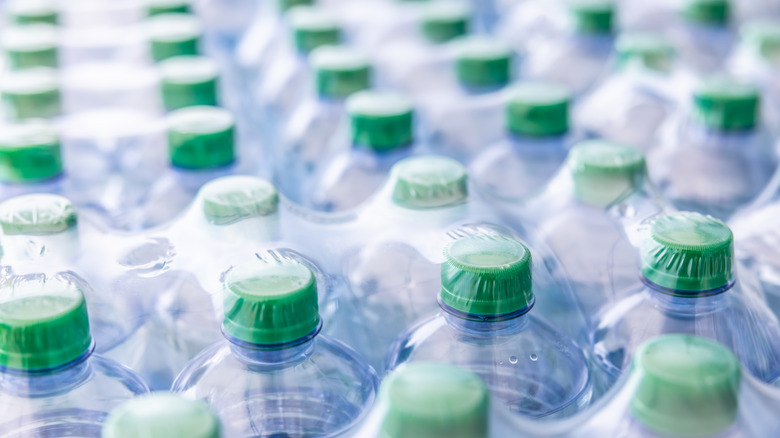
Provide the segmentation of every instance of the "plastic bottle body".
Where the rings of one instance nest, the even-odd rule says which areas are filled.
[[[538,42],[530,49],[523,66],[524,74],[530,78],[543,80],[565,85],[575,96],[584,92],[596,83],[607,71],[607,62],[612,53],[613,41],[612,36],[578,36],[570,35],[563,38],[552,38]]]

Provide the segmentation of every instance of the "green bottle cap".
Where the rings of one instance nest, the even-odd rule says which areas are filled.
[[[59,14],[56,0],[11,0],[6,2],[6,10],[14,22],[18,24],[23,24],[44,23],[56,25],[58,21]]]
[[[209,222],[218,225],[227,225],[251,218],[272,215],[277,211],[279,198],[275,187],[266,180],[249,176],[228,176],[215,179],[204,185],[199,192],[199,197],[202,201],[203,212]]]
[[[760,116],[760,102],[761,96],[759,90],[754,85],[727,78],[713,78],[705,81],[696,88],[693,93],[694,107],[693,117],[707,127],[713,129],[721,131],[736,131],[749,130],[755,127]]]
[[[180,168],[191,169],[202,169],[222,167],[231,164],[234,160],[234,128],[235,124],[233,116],[225,109],[207,106],[195,106],[174,110],[168,117],[168,131],[170,158],[173,165]]]
[[[51,125],[41,122],[27,122],[4,126],[0,133],[0,181],[14,183],[32,183],[49,180],[62,174],[62,165],[60,141],[57,132]]]
[[[159,65],[161,77],[162,96],[165,108],[169,111],[186,107],[203,105],[208,106],[217,106],[217,83],[219,75],[218,65],[210,58],[199,56],[176,56],[163,61]]]
[[[728,226],[719,220],[712,217],[690,212],[682,212],[659,217],[651,224],[649,237],[642,244],[642,274],[647,280],[664,288],[682,292],[700,292],[726,287],[733,279],[733,235]]]
[[[590,140],[581,142],[571,149],[567,159],[574,184],[574,193],[577,199],[584,203],[603,207],[609,205],[638,190],[644,182],[646,177],[646,165],[644,156],[641,150],[629,146],[602,140]]]
[[[318,329],[320,322],[318,308],[317,287],[314,275],[308,267],[297,261],[284,259],[267,261],[258,260],[234,267],[224,277],[224,303],[225,315],[223,324],[225,331],[235,338],[248,343],[271,346],[287,343],[301,339],[313,333]]]
[[[283,11],[287,11],[295,7],[300,6],[310,6],[314,4],[314,0],[277,0],[277,6],[279,10]]]
[[[186,55],[199,55],[199,43],[203,33],[202,25],[196,16],[190,14],[173,13],[159,15],[149,18],[148,22],[152,56],[155,61],[161,61],[175,56]]]
[[[293,39],[297,50],[301,53],[309,53],[313,50],[319,47],[339,44],[341,40],[341,28],[337,18],[326,9],[314,6],[297,6],[286,13],[287,19],[293,33]]]
[[[442,302],[454,310],[470,315],[487,316],[493,317],[511,314],[529,308],[533,303],[531,268],[532,264],[530,251],[520,242],[503,237],[477,235],[462,238],[450,244],[444,251],[446,262],[442,264],[440,297]]]
[[[410,145],[414,140],[413,124],[414,114],[412,103],[404,97],[395,94],[367,91],[362,91],[351,96],[347,99],[346,106],[351,119],[352,137],[354,145],[379,152],[393,150]]]
[[[82,291],[73,284],[57,278],[37,279],[21,279],[11,282],[6,282],[0,289],[0,340],[0,366],[11,369],[23,371],[37,371],[55,368],[75,360],[88,352],[92,345],[86,304]]]
[[[147,12],[148,16],[154,16],[172,13],[183,13],[185,14],[192,13],[190,0],[147,0]]]
[[[59,234],[77,225],[77,213],[71,202],[66,198],[58,195],[46,194],[29,194],[15,197],[0,203],[0,228],[5,235],[42,235]]]
[[[615,9],[615,3],[611,0],[571,0],[570,7],[571,12],[574,16],[575,28],[578,33],[595,35],[602,34],[609,34],[613,32]]]
[[[630,405],[631,414],[645,426],[666,436],[716,436],[736,423],[738,411],[738,397],[741,375],[739,362],[731,351],[714,341],[690,335],[674,334],[661,336],[647,342],[641,346],[636,355],[633,372],[639,376],[639,383]]]
[[[621,67],[625,67],[638,64],[642,67],[658,71],[670,71],[675,57],[675,51],[672,42],[667,38],[660,34],[637,32],[621,34],[616,41],[616,47],[618,63]]]
[[[61,113],[59,84],[55,69],[38,67],[34,68],[8,72],[4,75],[2,87],[2,96],[5,106],[7,117],[15,119],[42,118],[55,117]]]
[[[429,41],[436,44],[443,43],[464,35],[468,32],[468,24],[470,13],[468,7],[461,3],[455,2],[439,1],[435,1],[422,6],[422,34]]]
[[[457,43],[456,73],[459,81],[462,85],[469,87],[490,87],[507,85],[511,78],[511,68],[512,52],[509,46],[497,40],[481,37],[466,37]]]
[[[527,82],[512,86],[506,108],[507,129],[511,132],[521,136],[538,137],[557,136],[565,134],[569,128],[569,107],[571,99],[571,95],[567,89],[556,84]]]
[[[54,25],[40,23],[21,26],[10,26],[3,31],[2,42],[11,69],[22,69],[38,67],[47,67],[56,68],[58,63],[57,55],[58,32]]]
[[[187,400],[179,395],[168,393],[159,392],[135,398],[125,402],[110,412],[102,430],[101,438],[221,438],[220,421],[207,404],[202,401]]]
[[[689,21],[700,24],[714,26],[725,26],[730,19],[731,7],[729,0],[688,0],[682,11],[683,16]]]
[[[369,88],[371,81],[371,67],[368,58],[353,49],[341,46],[328,46],[315,49],[310,56],[310,62],[315,72],[315,78],[317,91],[320,97],[332,99],[343,99],[355,93]]]
[[[468,194],[468,178],[466,169],[458,162],[449,158],[434,156],[409,157],[394,165],[391,171],[391,177],[394,186],[392,196],[393,202],[401,207],[413,209],[423,209],[447,207],[466,201]]]
[[[480,377],[452,364],[417,362],[411,363],[392,374],[383,385],[381,395],[388,405],[388,410],[382,426],[381,437],[386,438],[406,438],[410,437],[429,438],[486,438],[488,434],[489,391]]]
[[[741,31],[741,38],[743,43],[751,48],[762,57],[773,63],[780,62],[780,21],[772,20],[760,20],[744,25]]]

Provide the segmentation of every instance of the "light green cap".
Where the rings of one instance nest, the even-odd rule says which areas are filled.
[[[181,55],[199,55],[199,43],[203,33],[202,24],[194,14],[171,13],[158,15],[150,18],[148,22],[152,56],[155,61],[159,61]]]
[[[466,314],[492,317],[511,314],[530,307],[533,303],[531,268],[532,264],[531,254],[528,248],[518,241],[499,236],[476,235],[460,238],[446,247],[444,253],[446,261],[442,264],[440,297],[442,302],[451,308]]]
[[[277,0],[277,4],[278,8],[282,11],[286,11],[298,6],[309,6],[315,4],[314,0]]]
[[[570,0],[570,10],[574,17],[576,32],[583,34],[609,34],[613,32],[615,13],[615,3],[611,0]]]
[[[60,92],[58,80],[55,69],[38,67],[30,69],[19,70],[6,73],[0,86],[6,111],[6,116],[13,119],[46,118],[54,117],[60,114],[61,110],[60,101]]]
[[[638,375],[639,383],[630,404],[632,416],[649,428],[666,436],[716,436],[736,423],[738,411],[738,396],[741,377],[740,364],[732,352],[715,341],[690,335],[675,334],[661,336],[647,342],[640,347],[635,357],[633,373]]]
[[[335,16],[326,9],[314,6],[298,6],[288,11],[286,15],[291,29],[293,33],[293,39],[296,49],[302,53],[309,53],[313,50],[319,47],[338,44],[341,40],[341,27],[336,16]]]
[[[388,411],[382,425],[381,438],[487,438],[488,434],[489,391],[480,377],[454,365],[439,363],[418,362],[409,364],[399,369],[388,377],[381,390],[381,396],[388,405]]]
[[[693,92],[694,108],[694,118],[707,127],[713,129],[721,131],[736,131],[749,130],[755,127],[760,116],[760,102],[761,96],[758,88],[751,84],[728,78],[713,78],[703,82]]]
[[[185,399],[179,395],[168,393],[158,392],[129,400],[112,410],[103,426],[101,438],[221,438],[220,420],[205,402]]]
[[[77,225],[77,213],[71,202],[66,198],[58,195],[48,194],[30,194],[15,197],[0,203],[0,228],[5,235],[42,235],[59,234]]]
[[[394,150],[410,145],[414,139],[413,125],[414,113],[412,103],[406,98],[396,94],[368,91],[364,91],[352,95],[347,99],[346,107],[351,119],[352,137],[354,146],[370,149],[378,152]]]
[[[57,278],[47,279],[21,279],[10,282],[0,288],[0,366],[11,369],[23,371],[32,371],[56,368],[77,359],[89,351],[92,345],[86,304],[82,291],[73,284]]]
[[[639,66],[653,70],[662,71],[670,71],[675,57],[675,51],[672,42],[662,34],[658,34],[641,32],[622,33],[615,43],[619,67],[624,67],[638,64]]]
[[[574,195],[581,201],[588,204],[599,206],[606,206],[639,189],[646,179],[646,165],[644,156],[641,150],[629,146],[602,140],[587,140],[579,143],[570,150],[567,160],[574,184]]]
[[[222,108],[206,106],[195,106],[174,110],[168,117],[168,127],[169,149],[171,162],[174,166],[187,169],[202,169],[222,167],[231,164],[234,160],[234,131],[235,121],[230,112]]]
[[[287,343],[301,339],[315,332],[320,324],[318,309],[317,287],[314,275],[308,267],[297,261],[284,259],[280,260],[263,261],[259,260],[236,266],[224,276],[224,303],[225,315],[223,324],[226,332],[237,339],[248,343],[268,346]]]
[[[217,105],[217,83],[219,75],[219,69],[216,63],[210,58],[199,56],[176,56],[160,62],[159,66],[161,77],[162,96],[164,105],[167,110],[173,110],[191,106],[197,106],[201,105],[212,106]]]
[[[719,220],[712,217],[690,212],[682,212],[662,216],[654,220],[650,227],[650,234],[642,244],[642,275],[649,281],[662,287],[683,293],[688,292],[701,292],[721,288],[728,285],[734,279],[733,266],[733,235],[728,226]]]
[[[43,122],[33,121],[4,126],[0,133],[0,181],[15,183],[33,183],[48,180],[59,176],[62,172],[62,163],[60,141],[59,137],[53,126]]]
[[[11,69],[21,69],[39,67],[47,67],[56,68],[58,63],[57,54],[58,32],[54,25],[40,23],[20,26],[12,26],[5,29],[2,35],[2,43]]]
[[[392,198],[394,203],[402,207],[413,209],[424,209],[448,207],[466,201],[468,194],[468,176],[465,167],[453,159],[436,156],[409,157],[394,165],[391,171],[391,178],[393,182],[393,189]]]
[[[775,63],[780,62],[780,21],[774,20],[758,20],[744,25],[741,31],[741,38],[743,43],[753,48],[754,51],[771,62]]]
[[[14,22],[18,24],[46,23],[51,24],[57,24],[59,16],[57,4],[57,0],[11,0],[6,2],[6,10]]]
[[[310,62],[315,72],[315,79],[317,91],[320,97],[335,99],[343,99],[357,92],[369,89],[371,81],[371,67],[368,58],[361,53],[344,46],[326,46],[315,49],[310,56]]]
[[[271,215],[276,213],[279,199],[278,194],[274,186],[266,180],[250,176],[227,176],[212,180],[203,186],[198,193],[202,203],[203,212],[209,222],[218,225],[227,225],[251,218]]]
[[[468,32],[468,24],[470,13],[469,8],[464,4],[458,2],[440,1],[434,1],[422,6],[422,34],[429,41],[433,43],[443,43],[464,35]]]
[[[466,37],[457,42],[456,74],[460,83],[468,87],[484,87],[503,86],[511,80],[511,71],[512,51],[509,46],[497,40],[483,37]]]
[[[726,25],[730,19],[731,7],[729,0],[688,0],[682,10],[683,15],[688,21],[706,25],[714,25],[719,26]]]
[[[529,82],[519,84],[512,87],[506,107],[506,117],[507,129],[512,133],[523,136],[536,137],[558,136],[566,133],[569,128],[569,107],[571,99],[571,95],[567,89],[556,84],[546,83]]]
[[[172,13],[192,13],[190,0],[146,0],[147,13],[149,16],[153,16]]]

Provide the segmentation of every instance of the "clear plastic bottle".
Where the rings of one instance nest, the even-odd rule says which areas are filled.
[[[139,397],[124,403],[111,411],[103,426],[101,438],[218,438],[231,436],[229,428],[222,425],[219,419],[209,408],[206,404],[200,401],[191,401],[176,395],[164,393],[156,393],[151,395]]]
[[[739,209],[755,199],[766,186],[777,166],[776,140],[762,124],[760,111],[761,95],[758,89],[750,84],[726,78],[714,78],[702,82],[694,91],[692,98],[692,109],[669,123],[664,134],[662,145],[648,153],[648,164],[650,175],[666,199],[679,209],[703,212],[722,219],[728,218]]]
[[[400,337],[388,353],[387,368],[391,370],[406,362],[435,361],[453,363],[481,376],[499,403],[518,415],[541,419],[572,415],[590,403],[593,384],[584,350],[571,340],[533,313],[534,297],[531,269],[531,252],[520,242],[500,236],[477,236],[463,237],[449,245],[445,251],[446,262],[442,266],[439,302],[443,312],[413,327]]]
[[[280,260],[255,260],[232,268],[224,276],[225,317],[222,328],[226,339],[204,351],[185,368],[174,383],[173,389],[188,398],[205,400],[224,422],[235,427],[235,437],[314,436],[335,436],[345,432],[361,418],[373,403],[378,380],[374,371],[348,347],[319,334],[322,323],[318,313],[317,286],[313,272],[300,262]]]
[[[569,108],[571,97],[567,90],[554,84],[544,83],[523,83],[512,87],[509,91],[503,118],[505,122],[503,138],[491,144],[475,157],[470,166],[470,170],[476,185],[490,197],[516,201],[525,199],[540,192],[554,176],[566,158],[569,149],[575,140],[575,135],[570,133],[569,122]]]
[[[629,368],[631,359],[641,344],[657,335],[679,333],[706,337],[722,343],[739,358],[746,370],[762,381],[773,383],[780,378],[780,325],[762,302],[758,293],[750,290],[750,283],[741,281],[737,276],[733,258],[734,251],[732,231],[719,220],[696,213],[683,212],[658,217],[650,224],[649,233],[642,246],[641,282],[633,287],[630,295],[608,307],[601,313],[593,335],[593,342],[596,358],[607,373],[615,379]]]
[[[3,413],[0,429],[5,436],[24,437],[77,435],[83,437],[100,437],[101,424],[111,409],[134,396],[148,392],[146,384],[131,371],[115,362],[93,354],[94,344],[91,336],[86,302],[82,292],[72,284],[28,278],[24,279],[3,282],[0,304],[0,336],[6,340],[0,348],[0,407]]]

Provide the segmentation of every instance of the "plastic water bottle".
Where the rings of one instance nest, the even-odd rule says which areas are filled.
[[[694,92],[692,98],[693,107],[691,111],[668,125],[662,145],[648,154],[649,169],[651,177],[666,198],[679,209],[703,212],[722,219],[730,217],[736,210],[752,201],[768,183],[777,166],[775,147],[776,141],[762,125],[760,108],[761,94],[754,86],[725,78],[705,80]]]
[[[680,12],[682,19],[678,21],[679,25],[671,25],[668,30],[674,40],[682,58],[694,70],[703,73],[711,72],[721,68],[729,53],[733,49],[736,39],[733,30],[730,25],[734,17],[734,7],[736,3],[730,0],[686,0]]]
[[[737,277],[733,259],[733,237],[730,229],[719,220],[696,213],[683,212],[660,216],[651,223],[648,236],[642,246],[641,283],[634,286],[629,296],[605,309],[596,325],[593,341],[596,357],[608,374],[615,378],[626,371],[639,346],[644,342],[658,335],[678,333],[695,335],[717,340],[733,351],[748,372],[765,382],[773,383],[780,378],[780,325],[760,300],[760,295]]]
[[[280,191],[294,202],[301,203],[305,195],[301,191],[301,182],[311,178],[318,163],[329,158],[335,151],[336,139],[340,129],[349,122],[345,104],[346,98],[355,93],[369,88],[371,84],[372,69],[367,58],[359,52],[345,47],[330,46],[316,49],[309,55],[313,71],[312,78],[316,85],[316,94],[305,100],[298,105],[282,128],[279,143],[274,152],[275,160],[275,181]]]
[[[236,437],[271,437],[283,435],[306,436],[333,436],[345,432],[362,417],[374,400],[378,380],[374,370],[347,347],[324,336],[318,336],[321,326],[317,303],[317,286],[313,272],[303,264],[287,260],[256,260],[232,268],[224,276],[225,317],[222,328],[226,339],[204,351],[185,368],[174,383],[173,389],[188,398],[205,400],[224,422],[236,428]]]
[[[404,437],[431,438],[447,437],[458,438],[486,438],[512,435],[507,422],[491,408],[492,403],[489,390],[479,376],[453,365],[441,363],[423,363],[411,363],[401,368],[385,379],[381,387],[377,403],[365,420],[348,436],[368,438],[400,438]]]
[[[148,392],[146,384],[129,369],[93,353],[94,342],[90,334],[90,326],[85,298],[79,289],[65,283],[23,279],[8,281],[3,283],[0,304],[0,336],[6,340],[0,348],[0,403],[5,407],[0,428],[8,436],[75,435],[99,438],[102,423],[111,409],[136,395]]]
[[[229,428],[222,425],[218,418],[204,402],[187,400],[177,395],[162,393],[156,393],[151,395],[139,397],[126,402],[112,410],[103,427],[101,438],[219,438],[229,436]]]
[[[304,192],[309,196],[302,204],[323,211],[343,211],[356,207],[374,194],[385,180],[390,169],[396,162],[422,149],[415,136],[414,127],[414,110],[412,105],[406,98],[395,94],[365,91],[348,97],[346,105],[350,120],[350,131],[349,140],[340,137],[337,141],[351,141],[351,146],[339,145],[339,152],[316,170],[313,180],[303,182]]]
[[[391,370],[406,362],[435,361],[452,363],[480,375],[503,406],[520,415],[535,418],[551,418],[571,415],[589,404],[592,392],[592,381],[584,351],[573,341],[533,314],[534,297],[530,251],[518,241],[498,236],[468,236],[455,241],[445,249],[446,262],[442,266],[439,302],[443,312],[409,329],[389,351],[387,368]]]
[[[513,87],[508,93],[508,97],[504,109],[505,116],[498,119],[505,121],[503,138],[491,144],[475,157],[469,168],[476,185],[489,196],[509,200],[522,200],[540,192],[559,169],[576,137],[569,129],[569,108],[571,96],[565,89],[554,84],[536,83],[523,83]]]

